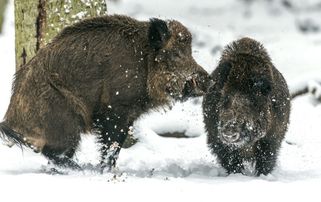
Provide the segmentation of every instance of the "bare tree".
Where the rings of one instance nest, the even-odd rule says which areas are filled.
[[[2,33],[2,27],[4,19],[4,15],[7,2],[7,0],[0,0],[0,33]]]
[[[107,14],[107,9],[105,0],[15,0],[15,27],[16,33],[15,37],[16,51],[16,71],[23,65],[27,63],[36,53],[39,49],[45,45],[61,30],[66,26],[70,25],[82,19]]]

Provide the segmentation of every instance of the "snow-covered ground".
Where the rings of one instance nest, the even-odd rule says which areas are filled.
[[[203,128],[200,99],[196,99],[183,104],[177,104],[170,112],[152,112],[142,117],[135,125],[135,135],[139,138],[139,142],[131,148],[122,150],[119,159],[117,169],[114,173],[99,174],[93,170],[87,169],[83,172],[70,172],[66,175],[50,175],[44,172],[47,162],[45,158],[27,149],[23,151],[16,147],[10,148],[0,144],[0,201],[41,201],[71,200],[75,201],[102,200],[106,201],[121,200],[162,201],[166,200],[193,201],[229,201],[233,200],[244,201],[269,201],[273,200],[300,201],[320,201],[321,197],[319,190],[321,183],[321,104],[316,104],[310,94],[297,98],[292,102],[291,121],[284,143],[281,148],[278,165],[271,175],[259,177],[249,177],[238,174],[226,176],[223,169],[219,166],[214,156],[209,153],[206,146],[206,135]],[[297,0],[277,1],[259,0],[255,1],[239,0],[161,0],[121,0],[117,2],[108,2],[108,12],[124,14],[143,20],[153,17],[159,17],[163,19],[177,19],[187,26],[194,35],[193,53],[197,62],[210,72],[216,67],[222,49],[226,44],[242,36],[252,37],[262,42],[267,49],[275,65],[284,75],[292,91],[315,78],[321,80],[321,0]],[[0,38],[0,116],[3,117],[9,102],[12,77],[14,73],[14,38],[13,7],[11,3],[7,13],[4,31]],[[98,164],[98,153],[93,136],[85,135],[77,155],[78,162]],[[155,133],[172,131],[186,131],[187,135],[197,137],[184,139],[162,138]]]

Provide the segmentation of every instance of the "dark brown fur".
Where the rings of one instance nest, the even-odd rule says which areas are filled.
[[[41,152],[56,164],[74,167],[79,167],[71,159],[80,141],[80,133],[96,132],[102,145],[101,152],[101,163],[102,167],[114,165],[121,147],[134,120],[149,109],[170,105],[173,100],[183,100],[188,97],[201,95],[206,90],[209,80],[207,73],[194,60],[192,56],[191,45],[192,36],[185,26],[174,20],[166,22],[158,19],[142,22],[125,16],[113,15],[86,20],[66,28],[49,44],[38,52],[32,60],[16,74],[11,101],[4,121],[0,126],[0,134],[18,143],[33,147],[37,152]]]
[[[228,173],[238,173],[251,174],[246,170],[248,166],[254,168],[254,173],[258,175],[270,173],[275,166],[277,155],[286,131],[289,120],[290,106],[290,97],[286,82],[281,74],[273,65],[270,58],[262,45],[254,40],[249,38],[244,38],[230,44],[224,51],[218,66],[211,75],[215,83],[204,97],[203,106],[205,123],[208,134],[208,145],[212,152],[216,154],[222,166],[226,169]]]

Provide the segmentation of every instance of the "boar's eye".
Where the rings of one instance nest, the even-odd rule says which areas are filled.
[[[252,79],[250,82],[251,87],[253,88],[254,92],[259,93],[260,93],[265,96],[269,94],[272,89],[270,81],[266,78],[258,78],[256,79]]]
[[[183,53],[180,51],[173,51],[170,56],[172,60],[177,60],[183,58]]]
[[[161,51],[156,55],[155,60],[157,62],[163,62],[167,59],[165,58],[168,58],[168,51],[164,50]]]

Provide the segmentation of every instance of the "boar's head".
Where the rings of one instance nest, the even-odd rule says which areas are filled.
[[[148,87],[151,98],[159,101],[160,102],[167,102],[171,97],[175,100],[184,100],[189,97],[201,96],[206,92],[211,82],[208,74],[201,66],[197,64],[192,55],[191,43],[192,41],[192,36],[186,27],[177,21],[165,21],[157,19],[151,19],[148,33],[149,43],[153,53],[149,60],[149,75]]]
[[[220,95],[217,107],[217,111],[218,121],[217,125],[218,137],[222,143],[238,148],[245,145],[249,145],[266,136],[272,121],[272,117],[271,113],[274,99],[272,94],[273,88],[273,78],[270,64],[255,55],[238,53],[235,57],[230,55],[227,60],[222,59],[220,65],[228,69],[228,74],[225,75],[226,78],[220,78],[225,80],[220,91]]]

